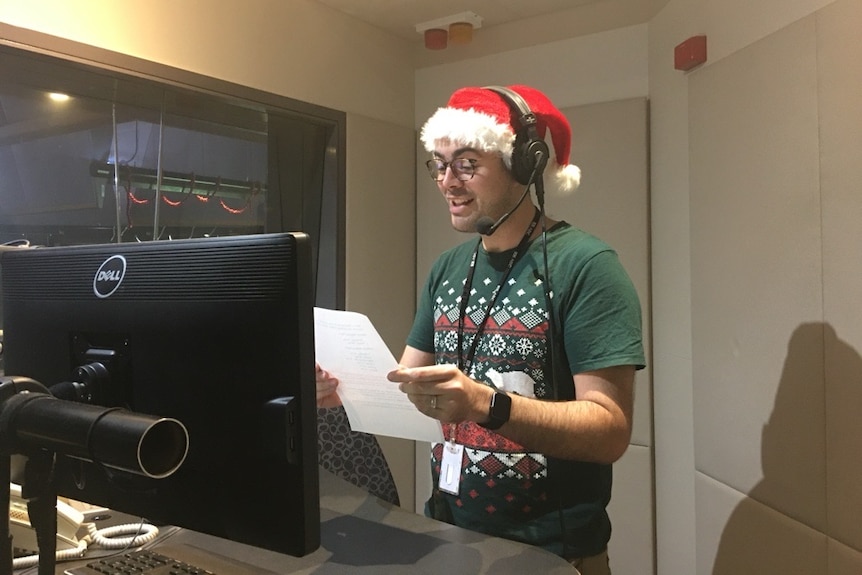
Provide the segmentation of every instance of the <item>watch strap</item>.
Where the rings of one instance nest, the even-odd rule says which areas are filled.
[[[505,423],[509,421],[511,412],[511,397],[505,393],[497,391],[491,397],[489,408],[489,418],[487,422],[478,425],[490,430],[495,430],[499,428]]]

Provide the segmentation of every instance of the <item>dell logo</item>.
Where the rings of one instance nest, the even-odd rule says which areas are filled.
[[[100,298],[106,298],[112,295],[119,287],[124,277],[126,269],[126,259],[121,255],[114,255],[103,262],[94,276],[93,287],[95,295]]]
[[[97,283],[105,281],[114,282],[119,282],[122,278],[122,274],[120,270],[102,270],[98,272],[96,281]]]

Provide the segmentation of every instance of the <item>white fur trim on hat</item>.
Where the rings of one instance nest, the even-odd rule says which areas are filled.
[[[515,136],[513,129],[509,125],[499,123],[495,117],[472,109],[467,110],[452,108],[439,108],[423,126],[420,138],[426,150],[430,152],[435,150],[441,141],[446,141],[471,147],[484,152],[499,152],[506,163],[507,167],[511,167],[511,158]]]

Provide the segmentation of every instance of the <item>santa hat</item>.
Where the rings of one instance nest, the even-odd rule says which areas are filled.
[[[520,113],[512,108],[504,96],[489,88],[465,87],[454,92],[445,107],[439,109],[430,117],[421,130],[421,141],[427,151],[433,151],[441,139],[472,147],[485,152],[499,151],[507,167],[511,168],[511,161],[516,132],[521,128]],[[546,131],[550,130],[557,168],[557,180],[560,191],[573,191],[580,184],[580,168],[569,163],[572,134],[569,122],[545,95],[536,89],[521,85],[507,86],[522,97],[536,118],[536,129],[538,137],[545,139]]]

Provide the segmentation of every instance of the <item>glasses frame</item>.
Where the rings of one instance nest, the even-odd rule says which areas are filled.
[[[448,162],[438,158],[430,158],[425,164],[428,170],[430,177],[436,182],[441,182],[445,177],[446,171],[451,168],[454,175],[460,181],[468,181],[474,177],[477,159],[469,158],[457,158]],[[468,167],[469,172],[464,171],[464,167]]]

